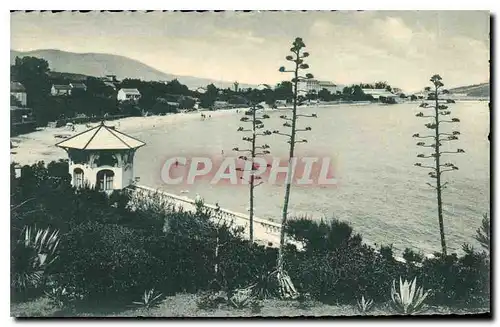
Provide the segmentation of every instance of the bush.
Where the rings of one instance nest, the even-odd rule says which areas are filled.
[[[59,284],[71,286],[77,293],[82,295],[88,300],[122,300],[127,301],[133,299],[145,289],[150,289],[161,283],[161,274],[159,274],[160,262],[145,250],[146,244],[146,239],[141,233],[129,228],[112,224],[104,224],[96,222],[87,222],[78,226],[67,234],[60,246],[60,256],[54,272],[58,273]]]
[[[299,242],[303,242],[305,245],[305,250],[309,252],[322,252],[332,250],[339,248],[345,248],[360,245],[362,241],[360,234],[353,234],[353,228],[345,222],[333,219],[328,222],[322,220],[319,222],[311,220],[306,217],[296,219],[293,219],[288,222],[286,228],[287,235]]]
[[[483,307],[489,305],[490,288],[489,275],[489,262],[487,256],[483,253],[475,252],[471,247],[465,246],[464,249],[465,254],[459,258],[455,253],[444,258],[441,255],[436,258],[426,259],[423,261],[422,266],[419,270],[424,287],[432,289],[432,293],[429,297],[429,302],[435,305],[442,305],[462,307]]]
[[[59,257],[44,273],[52,275],[54,290],[46,290],[57,299],[71,293],[71,299],[84,297],[94,302],[119,300],[129,303],[143,295],[145,290],[155,289],[165,295],[181,292],[224,291],[229,294],[238,289],[250,287],[255,295],[263,296],[274,287],[268,276],[275,269],[277,250],[253,244],[243,239],[240,231],[230,224],[221,224],[201,208],[195,213],[178,210],[158,197],[132,199],[124,192],[115,192],[111,196],[89,189],[73,189],[69,183],[66,162],[50,163],[47,167],[42,163],[24,167],[21,179],[11,176],[11,228],[12,240],[18,240],[24,225],[60,230]],[[290,237],[304,244],[304,252],[291,245],[285,246],[285,269],[299,292],[310,295],[312,299],[329,303],[356,304],[363,295],[377,303],[388,301],[393,280],[401,277],[406,280],[418,279],[424,288],[433,290],[425,302],[436,305],[482,307],[489,304],[489,253],[476,251],[468,246],[463,247],[465,254],[423,259],[420,254],[407,249],[402,256],[409,262],[403,263],[394,260],[392,246],[381,246],[378,251],[362,242],[361,236],[355,233],[349,224],[336,220],[316,222],[305,218],[290,220],[286,227]],[[21,272],[19,259],[13,246],[13,268]]]
[[[413,251],[412,249],[408,248],[406,248],[403,253],[402,257],[408,262],[420,263],[423,261],[424,257],[422,253]]]
[[[471,247],[464,247],[465,254],[459,258],[456,254],[444,258],[440,257],[425,259],[419,254],[407,249],[404,255],[408,263],[401,263],[394,259],[392,246],[381,246],[378,253],[371,247],[352,240],[352,232],[341,223],[337,222],[330,224],[303,219],[296,221],[291,221],[292,227],[288,229],[294,239],[304,242],[306,252],[289,252],[286,259],[288,272],[300,292],[310,293],[312,297],[323,302],[331,303],[354,304],[362,295],[380,303],[388,300],[393,280],[401,276],[405,279],[411,280],[416,277],[421,281],[424,289],[433,289],[428,299],[429,304],[466,307],[483,307],[489,303],[489,260],[486,252],[475,252]],[[410,262],[423,262],[418,266]],[[333,242],[333,235],[337,235],[337,240]]]

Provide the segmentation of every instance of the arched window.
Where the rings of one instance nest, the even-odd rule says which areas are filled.
[[[99,190],[113,190],[114,174],[114,172],[110,170],[106,169],[102,170],[97,173],[97,183],[96,185]]]
[[[83,187],[84,183],[84,174],[83,170],[79,168],[75,168],[73,172],[73,182],[75,187]]]

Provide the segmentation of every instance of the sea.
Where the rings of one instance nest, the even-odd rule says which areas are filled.
[[[429,118],[417,118],[415,113],[433,109],[420,109],[417,102],[391,105],[376,104],[317,106],[299,107],[298,112],[303,115],[317,114],[317,118],[299,117],[298,128],[311,127],[310,131],[301,132],[298,138],[307,141],[296,145],[296,157],[314,156],[329,159],[336,181],[335,185],[292,185],[288,217],[307,217],[318,220],[336,219],[348,222],[367,244],[392,245],[397,253],[410,247],[425,254],[440,251],[440,244],[436,192],[428,183],[434,185],[435,179],[430,178],[428,169],[416,167],[415,162],[432,165],[433,160],[416,158],[419,153],[430,154],[429,150],[415,145],[419,141],[411,136],[416,133],[424,135],[435,132],[424,127]],[[146,142],[147,146],[138,150],[135,161],[135,174],[140,177],[140,184],[193,198],[198,194],[208,203],[218,203],[221,207],[246,214],[249,207],[249,185],[224,183],[211,184],[209,180],[199,180],[190,185],[183,183],[177,185],[167,184],[162,177],[162,169],[169,158],[207,156],[219,158],[242,155],[231,150],[236,147],[248,149],[248,143],[241,138],[251,134],[237,131],[238,127],[249,128],[248,123],[239,121],[245,114],[241,111],[234,114],[196,119],[181,121],[164,127],[130,134]],[[460,169],[443,174],[443,182],[448,182],[443,192],[445,234],[449,251],[460,253],[463,243],[479,246],[473,238],[484,214],[490,213],[490,143],[488,139],[490,117],[487,101],[462,101],[450,105],[451,117],[460,118],[460,123],[442,123],[443,132],[460,131],[459,140],[443,143],[444,150],[453,151],[460,147],[465,153],[443,155],[443,161],[455,164]],[[285,187],[282,183],[263,183],[255,188],[255,216],[279,222],[281,218]],[[287,159],[288,150],[287,137],[276,134],[259,137],[257,144],[268,144],[272,156]],[[281,109],[265,112],[271,117],[263,121],[267,130],[290,131],[281,116],[291,117],[291,109]]]

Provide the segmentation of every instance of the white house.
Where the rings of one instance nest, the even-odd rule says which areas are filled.
[[[135,88],[133,89],[123,88],[118,91],[117,98],[118,101],[138,101],[141,97],[141,96],[140,92],[136,89]]]
[[[308,80],[303,80],[299,81],[298,86],[298,90],[305,93],[309,93],[313,92],[317,93],[323,89],[324,89],[328,90],[331,94],[335,94],[338,91],[342,91],[343,86],[337,85],[335,83],[328,81],[321,81],[314,79],[306,79]]]
[[[87,90],[87,86],[83,83],[70,83],[69,85],[71,89],[70,94],[71,92],[71,91],[76,90],[86,91]]]
[[[71,86],[69,85],[57,85],[53,84],[51,90],[51,95],[54,96],[63,96],[70,95],[71,93]]]
[[[27,104],[27,95],[26,91],[24,87],[21,83],[17,82],[11,82],[10,85],[10,92],[11,96],[15,97],[24,108]]]
[[[102,122],[101,124],[84,132],[74,136],[56,144],[57,146],[66,150],[69,158],[69,172],[72,177],[72,185],[76,187],[87,186],[108,192],[125,188],[134,182],[133,161],[136,150],[145,145],[145,143],[120,132]]]
[[[378,100],[380,97],[389,98],[393,97],[394,99],[396,96],[397,95],[393,93],[388,91],[385,89],[367,89],[363,88],[362,90],[364,94],[369,95],[370,95],[376,100]]]

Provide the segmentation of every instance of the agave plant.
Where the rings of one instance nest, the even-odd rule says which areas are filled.
[[[392,305],[397,312],[404,314],[413,314],[422,311],[425,299],[426,299],[430,292],[430,289],[424,292],[423,287],[417,287],[416,282],[416,276],[411,283],[406,280],[403,282],[400,276],[399,289],[399,293],[396,289],[396,282],[394,279],[391,291]]]
[[[23,291],[31,287],[35,288],[39,286],[42,280],[44,272],[57,258],[56,252],[59,242],[59,230],[51,230],[50,228],[40,229],[36,227],[25,226],[22,231],[12,250],[11,258],[13,265],[12,273],[13,273],[12,283],[15,289]]]
[[[357,306],[359,311],[363,314],[365,314],[372,309],[373,305],[373,300],[371,299],[365,299],[364,295],[363,295],[360,300],[357,301]]]
[[[237,309],[241,309],[246,308],[252,305],[256,302],[256,298],[252,295],[252,289],[250,288],[246,288],[244,289],[240,289],[235,291],[231,297],[229,297],[228,302],[231,306]]]
[[[49,290],[44,292],[48,299],[55,305],[61,307],[67,306],[75,301],[83,299],[83,295],[77,293],[71,288],[63,286],[56,286],[49,288]]]
[[[155,292],[154,288],[149,290],[145,290],[143,295],[141,299],[141,301],[134,301],[133,304],[135,306],[147,309],[153,308],[159,306],[162,301],[163,295],[164,294]]]

